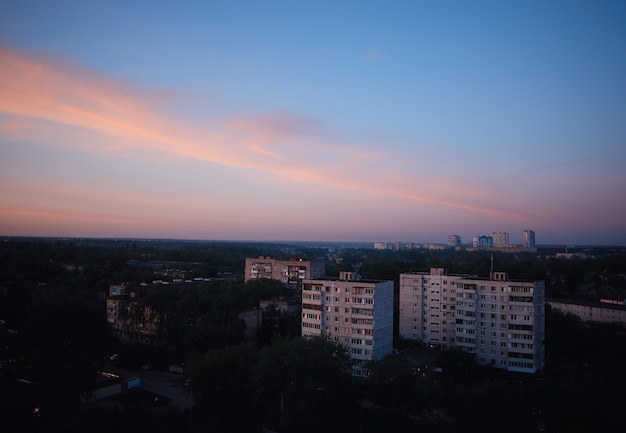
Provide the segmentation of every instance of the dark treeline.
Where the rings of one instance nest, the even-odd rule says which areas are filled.
[[[325,260],[328,276],[355,269],[365,278],[398,280],[400,272],[427,271],[432,267],[445,267],[449,272],[487,276],[493,263],[495,270],[508,272],[512,278],[545,280],[548,296],[592,301],[604,297],[625,299],[626,252],[600,249],[587,252],[588,259],[557,260],[549,249],[535,254],[419,250],[387,251],[359,248],[315,247],[281,244],[121,241],[7,241],[0,243],[0,317],[3,321],[0,380],[0,430],[5,431],[171,431],[261,431],[262,427],[279,431],[353,432],[412,431],[438,432],[561,431],[613,431],[626,404],[625,381],[626,340],[624,330],[607,325],[590,325],[548,309],[546,317],[546,369],[535,375],[516,375],[479,367],[464,352],[418,348],[418,356],[392,356],[371,366],[372,376],[366,380],[351,377],[344,348],[328,341],[299,339],[299,320],[270,307],[266,313],[256,346],[246,342],[238,312],[258,305],[259,300],[293,293],[273,281],[242,283],[244,259],[261,255]],[[120,365],[135,369],[149,361],[162,369],[171,363],[184,363],[196,404],[191,413],[180,414],[171,407],[136,403],[122,410],[82,402],[109,354],[120,353]],[[166,344],[156,346],[122,345],[106,325],[105,297],[109,284],[124,283],[141,291],[141,301],[170,318],[160,331]],[[184,285],[152,285],[152,280],[173,278],[163,271],[172,268],[185,272],[188,278],[200,277],[214,280]],[[412,346],[396,337],[396,348]]]

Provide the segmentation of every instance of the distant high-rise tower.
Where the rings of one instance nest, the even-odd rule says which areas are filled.
[[[525,229],[527,230],[523,230],[523,246],[526,247],[535,247],[535,232],[532,230]]]
[[[460,246],[461,244],[461,237],[458,235],[449,235],[448,238],[448,246],[455,247]]]
[[[492,232],[493,244],[493,246],[498,247],[507,246],[509,243],[509,233],[507,232]]]
[[[490,236],[480,235],[482,236],[476,235],[473,237],[472,246],[475,247],[492,247],[493,245],[493,238]]]

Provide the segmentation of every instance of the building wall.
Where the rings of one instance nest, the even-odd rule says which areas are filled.
[[[493,246],[500,247],[505,246],[509,244],[509,233],[507,232],[492,232],[491,236],[493,240]]]
[[[420,272],[400,274],[399,307],[399,335],[405,338],[419,340],[445,348],[454,347],[455,319],[454,315],[456,302],[455,295],[455,286],[454,282],[463,277],[459,275],[447,275],[444,268],[432,268],[429,273]]]
[[[400,303],[399,332],[401,337],[418,340],[444,348],[459,347],[475,355],[478,363],[512,371],[533,372],[543,368],[545,355],[545,289],[544,282],[511,281],[505,273],[495,271],[490,278],[479,278],[475,276],[447,275],[444,269],[434,268],[428,273],[406,273],[400,275],[399,299]]]
[[[239,313],[238,318],[243,321],[245,325],[244,332],[244,337],[248,345],[252,347],[256,347],[257,341],[258,332],[260,325],[260,318],[262,313],[257,309],[251,309]]]
[[[449,235],[448,238],[448,246],[454,246],[452,247],[460,246],[461,244],[461,237],[458,235]]]
[[[111,328],[115,336],[119,338],[123,343],[162,344],[158,339],[158,328],[163,317],[152,309],[150,306],[140,303],[136,293],[127,291],[126,287],[122,285],[110,285],[109,290],[110,295],[106,300],[107,323]]]
[[[280,260],[265,256],[255,258],[246,258],[244,276],[245,281],[264,278],[269,279],[274,279],[282,282],[285,284],[299,284],[304,278],[316,278],[324,275],[325,271],[325,263],[317,261],[309,261],[298,259]]]
[[[302,294],[302,336],[326,336],[346,346],[355,365],[359,366],[370,360],[382,358],[393,352],[393,302],[394,292],[393,281],[359,280],[351,273],[344,273],[338,278],[310,279],[304,280]]]
[[[528,248],[529,247],[535,247],[535,232],[532,230],[525,229],[524,231],[523,229],[523,246]]]
[[[483,247],[491,247],[494,245],[493,241],[493,237],[489,236],[484,236],[486,235],[481,236],[475,235],[477,236],[473,236],[472,245],[474,248]]]
[[[613,323],[626,326],[626,306],[622,305],[614,305],[608,304],[604,305],[595,303],[548,300],[547,302],[551,307],[564,313],[570,313],[578,317],[585,322],[608,323]]]

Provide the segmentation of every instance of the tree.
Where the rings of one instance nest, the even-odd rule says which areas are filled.
[[[307,338],[298,337],[290,340],[280,339],[261,349],[258,363],[253,372],[253,384],[254,406],[264,427],[270,427],[281,432],[314,432],[337,431],[337,426],[348,421],[347,417],[354,413],[355,401],[351,392],[350,358],[343,346],[321,337]],[[333,423],[325,422],[332,418]]]
[[[208,415],[213,418],[221,425],[236,429],[240,431],[254,426],[250,382],[250,377],[253,365],[256,360],[256,353],[242,345],[210,350],[201,355],[192,356],[187,362],[186,373],[191,379],[193,392],[200,408]]]
[[[459,348],[444,350],[441,355],[436,361],[437,367],[441,368],[443,376],[449,378],[458,383],[462,383],[476,379],[477,367],[478,367],[475,356]]]
[[[270,343],[272,340],[280,337],[289,339],[300,335],[300,320],[299,316],[283,311],[277,304],[270,304],[262,312],[262,320],[258,335],[258,343],[260,347]]]
[[[370,375],[367,384],[369,400],[405,415],[417,415],[425,410],[432,409],[439,402],[433,401],[435,397],[432,373],[427,366],[416,362],[408,358],[397,356],[391,356],[369,365]]]

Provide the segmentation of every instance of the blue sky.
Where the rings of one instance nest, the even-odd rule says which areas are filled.
[[[167,237],[207,239],[311,240],[403,240],[444,242],[448,234],[460,234],[467,243],[473,235],[509,230],[512,242],[520,242],[523,228],[535,229],[538,243],[626,244],[626,3],[617,1],[403,2],[280,2],[0,1],[0,42],[6,67],[0,90],[0,193],[0,235]]]

